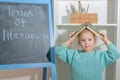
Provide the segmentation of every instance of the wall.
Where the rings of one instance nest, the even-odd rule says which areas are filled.
[[[31,69],[24,69],[10,70],[0,70],[0,80],[42,80],[42,73],[43,69],[41,68],[37,69],[39,68],[33,68]],[[50,80],[50,75],[51,77],[50,73],[51,75],[50,70],[48,67],[47,72],[47,78],[45,79]]]

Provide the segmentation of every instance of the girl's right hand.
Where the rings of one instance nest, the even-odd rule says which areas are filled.
[[[67,40],[63,43],[66,47],[70,45],[72,43],[76,36],[73,35],[77,32],[73,32],[69,34],[68,39],[69,40]]]
[[[73,32],[69,34],[68,38],[71,42],[75,40],[74,39],[77,37],[75,36],[74,36],[76,32]]]

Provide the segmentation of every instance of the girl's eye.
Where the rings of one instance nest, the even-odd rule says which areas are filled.
[[[90,42],[92,39],[89,39]]]
[[[86,40],[82,40],[80,41],[84,41]]]

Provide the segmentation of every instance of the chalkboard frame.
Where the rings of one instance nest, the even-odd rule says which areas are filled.
[[[15,2],[13,3],[27,3],[42,4],[47,4],[48,6],[48,11],[49,9],[48,13],[49,11],[48,18],[49,16],[48,20],[49,18],[49,22],[48,26],[49,24],[50,36],[50,52],[49,50],[50,58],[49,56],[50,62],[46,63],[32,63],[18,64],[3,64],[5,65],[1,64],[3,65],[0,64],[0,70],[5,70],[18,69],[25,68],[23,69],[28,68],[44,68],[42,69],[46,71],[46,68],[49,67],[51,68],[51,74],[52,80],[56,80],[56,69],[55,64],[54,49],[54,37],[53,33],[54,35],[53,26],[53,17],[52,13],[53,15],[52,10],[52,0],[0,0],[0,2],[8,2],[6,3],[10,2],[9,3]],[[45,79],[46,75],[46,74],[43,73],[43,80]]]
[[[55,66],[54,62],[55,64],[54,51],[54,45],[53,30],[53,22],[52,7],[52,0],[0,0],[0,2],[8,2],[6,3],[10,2],[9,3],[15,2],[13,3],[27,3],[42,4],[48,4],[49,15],[47,16],[49,16],[48,20],[49,18],[49,23],[50,37],[50,60],[51,58],[50,62],[46,63],[29,63],[27,64],[28,63],[22,64],[3,64],[5,65],[1,64],[3,65],[0,64],[0,70],[12,69],[25,68],[36,68],[47,67],[51,67],[52,70],[55,70]]]

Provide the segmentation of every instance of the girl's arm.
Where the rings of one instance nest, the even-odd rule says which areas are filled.
[[[107,45],[111,44],[110,43],[110,41],[105,34],[99,32],[101,40]]]
[[[55,52],[57,55],[61,60],[70,64],[72,60],[72,58],[75,52],[75,50],[70,50],[68,47],[72,42],[75,38],[74,34],[76,33],[74,32],[72,32],[69,36],[68,40],[67,40],[63,43],[62,43],[56,48]]]
[[[63,44],[63,45],[67,47],[73,42],[75,38],[74,34],[76,33],[74,32],[70,33],[70,34],[68,38]]]
[[[101,36],[100,37],[104,42],[106,45],[108,49],[108,50],[103,53],[102,58],[104,61],[104,62],[106,65],[111,63],[115,61],[119,58],[120,58],[120,54],[116,47],[112,44],[105,34],[101,33],[100,34]]]
[[[110,42],[107,46],[108,50],[102,52],[101,57],[103,61],[106,65],[110,64],[117,60],[119,57],[120,59],[120,53],[116,47],[114,47],[116,46],[111,43]]]

